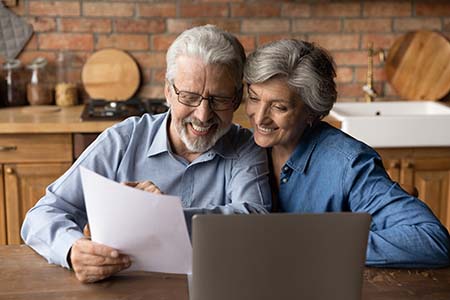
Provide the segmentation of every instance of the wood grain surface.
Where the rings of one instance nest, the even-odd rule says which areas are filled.
[[[397,93],[402,99],[412,101],[433,100],[439,100],[448,94],[450,90],[450,42],[442,35],[436,32],[422,30],[418,31],[410,32],[398,38],[390,49],[388,55],[385,66],[387,77],[389,81]]]
[[[41,114],[54,113],[60,111],[61,109],[60,107],[53,105],[41,105],[37,106],[26,106],[22,107],[20,111],[25,114],[30,114],[34,115],[37,114]]]
[[[136,272],[120,274],[94,284],[82,284],[75,278],[74,273],[55,265],[49,265],[45,260],[25,245],[15,246],[0,246],[0,299],[29,300],[71,300],[75,299],[94,300],[153,299],[178,300],[189,300],[186,276],[156,273]],[[362,300],[417,300],[422,299],[445,300],[450,299],[450,267],[432,270],[365,268],[363,279]]]
[[[0,134],[43,133],[99,133],[118,122],[119,121],[108,120],[91,122],[87,121],[82,121],[80,117],[84,107],[81,104],[76,106],[66,107],[56,107],[60,111],[35,114],[23,111],[25,107],[12,107],[0,109]]]
[[[73,272],[56,265],[49,265],[46,260],[24,245],[18,246],[0,246],[0,299],[19,300],[74,300],[78,299],[87,300],[118,300],[133,299],[188,300],[188,290],[186,276],[181,275],[141,272],[118,274],[106,280],[93,284],[83,284],[77,280]]]
[[[92,99],[100,99],[112,101],[123,101],[128,99],[133,96],[139,86],[140,80],[140,73],[137,64],[132,57],[123,51],[115,49],[104,49],[96,52],[90,56],[83,67],[82,74],[82,80],[85,90]]]

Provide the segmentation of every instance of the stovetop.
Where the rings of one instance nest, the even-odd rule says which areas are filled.
[[[84,121],[113,120],[122,120],[131,116],[140,116],[145,113],[154,114],[162,113],[168,110],[168,107],[164,99],[146,99],[132,98],[126,101],[109,101],[97,99],[91,99],[85,106],[82,113],[81,118]]]

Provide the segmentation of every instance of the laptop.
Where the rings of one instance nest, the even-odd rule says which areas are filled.
[[[365,213],[323,213],[319,214],[278,214],[256,215],[196,215],[193,219],[193,274],[189,281],[190,300],[247,300],[256,299],[260,300],[287,299],[335,299],[360,300],[370,220],[370,215]]]

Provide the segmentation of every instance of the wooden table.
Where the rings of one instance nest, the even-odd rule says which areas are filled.
[[[188,290],[186,277],[179,275],[165,275],[141,272],[115,276],[101,282],[92,284],[82,284],[77,280],[72,272],[61,267],[49,264],[41,257],[25,245],[18,246],[0,246],[0,299],[18,299],[53,300],[76,299],[89,300],[106,299],[110,300],[119,299],[148,299],[183,300],[188,298]],[[405,299],[412,300],[419,299],[450,300],[450,268],[431,270],[408,270],[367,268],[364,273],[363,300],[401,300]]]

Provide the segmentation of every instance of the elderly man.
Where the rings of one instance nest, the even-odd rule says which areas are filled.
[[[127,255],[105,245],[95,243],[83,236],[82,230],[87,222],[86,212],[80,177],[80,165],[92,170],[102,175],[120,182],[138,182],[137,188],[180,196],[188,225],[194,213],[241,213],[264,212],[270,209],[270,190],[267,177],[268,171],[266,153],[255,145],[250,132],[232,123],[233,112],[239,106],[242,96],[242,78],[245,55],[242,46],[235,37],[208,24],[185,31],[176,39],[167,52],[167,68],[164,94],[171,108],[168,113],[130,118],[106,130],[97,139],[80,157],[66,173],[47,188],[46,195],[28,212],[22,228],[22,236],[25,242],[49,261],[74,270],[78,279],[83,282],[96,282],[130,266],[131,262]]]

